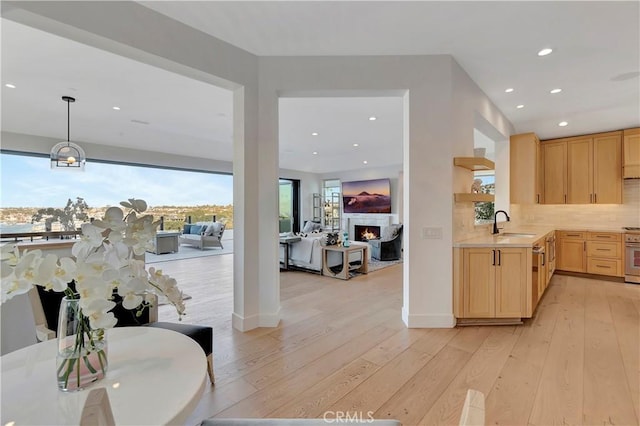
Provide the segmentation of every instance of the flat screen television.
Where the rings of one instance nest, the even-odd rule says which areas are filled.
[[[343,182],[342,187],[343,207],[344,213],[391,213],[390,182],[388,177],[383,179]]]

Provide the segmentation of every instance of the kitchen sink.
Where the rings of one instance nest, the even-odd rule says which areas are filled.
[[[524,238],[532,238],[536,236],[538,234],[519,233],[515,233],[505,232],[497,235],[499,237],[505,237]]]

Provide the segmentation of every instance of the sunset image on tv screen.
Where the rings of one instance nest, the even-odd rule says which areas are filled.
[[[344,213],[391,213],[390,181],[387,177],[386,179],[347,182],[343,182],[342,187],[343,205]]]

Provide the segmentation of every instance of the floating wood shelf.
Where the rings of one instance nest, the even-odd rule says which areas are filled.
[[[475,193],[455,193],[454,198],[456,202],[493,202],[495,197],[493,194]]]
[[[454,157],[454,165],[466,168],[473,171],[480,170],[494,170],[495,166],[494,162],[488,159],[481,157]]]

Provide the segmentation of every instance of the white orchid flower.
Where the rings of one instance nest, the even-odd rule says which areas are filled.
[[[70,258],[64,258],[63,266],[58,264],[58,259],[56,255],[48,254],[40,263],[37,272],[36,280],[37,284],[42,286],[47,290],[53,290],[57,292],[62,292],[67,288],[68,284],[73,278],[73,272],[75,272],[75,264]]]
[[[116,232],[119,232],[125,229],[127,225],[124,220],[124,213],[120,208],[116,207],[109,207],[105,212],[104,216],[102,220],[94,220],[93,225],[98,227],[102,229],[109,229]]]
[[[13,270],[8,270],[8,274],[1,277],[0,284],[1,302],[3,303],[17,295],[27,293],[33,286],[31,282],[25,278],[17,276]],[[3,267],[3,274],[6,272]]]
[[[123,306],[127,309],[136,309],[144,300],[143,295],[147,288],[147,281],[139,278],[132,278],[118,287],[118,293],[123,299]]]
[[[13,244],[6,244],[1,247],[0,256],[0,261],[4,262],[7,266],[15,266],[17,263],[20,256],[19,250],[17,245]]]
[[[86,301],[81,306],[83,315],[88,316],[92,329],[107,328],[113,328],[117,322],[117,320],[112,312],[108,312],[116,306],[115,302],[101,298],[94,298]]]
[[[127,208],[133,209],[135,211],[139,213],[146,211],[147,207],[147,203],[143,200],[130,198],[127,203],[126,201],[120,202],[121,205]]]
[[[102,234],[103,230],[95,225],[86,223],[81,226],[82,234],[79,241],[74,244],[72,248],[72,253],[77,259],[81,260],[85,259],[88,255],[103,244],[104,238]]]

